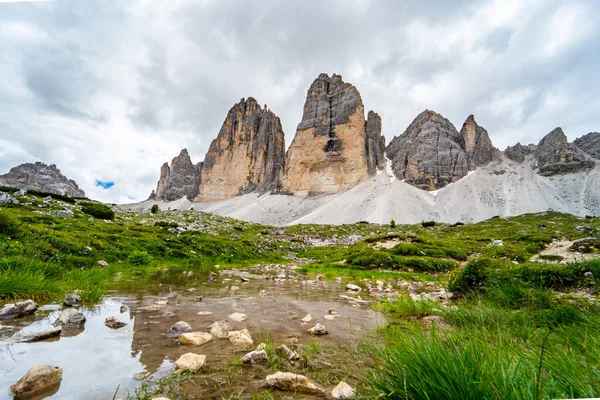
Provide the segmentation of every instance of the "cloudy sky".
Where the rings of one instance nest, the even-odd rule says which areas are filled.
[[[600,1],[519,0],[462,1],[430,0],[271,0],[238,1],[218,0],[64,0],[33,2],[0,0],[0,174],[20,163],[39,160],[56,164],[69,177],[75,179],[91,198],[119,203],[144,200],[155,186],[161,165],[187,147],[195,163],[202,160],[211,140],[216,136],[229,108],[241,98],[252,96],[281,117],[288,145],[301,118],[307,88],[320,72],[340,74],[359,89],[366,108],[375,110],[382,116],[384,133],[389,140],[402,133],[416,115],[428,107],[447,117],[459,128],[471,112],[501,149],[517,142],[536,143],[556,126],[561,126],[570,140],[600,128]],[[96,181],[115,183],[97,186]]]

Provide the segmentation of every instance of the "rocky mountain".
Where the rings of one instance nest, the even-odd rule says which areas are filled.
[[[75,181],[64,176],[55,164],[48,165],[41,162],[25,163],[12,168],[8,173],[0,176],[0,185],[14,187],[26,190],[34,190],[71,196],[72,197],[85,197],[85,192],[79,187]]]
[[[537,168],[540,175],[547,176],[558,174],[572,173],[584,170],[589,170],[595,167],[595,162],[589,159],[589,157],[575,146],[569,143],[566,136],[561,128],[556,128],[548,134],[541,140],[533,154],[535,161],[534,167]]]
[[[280,177],[285,161],[285,150],[284,135],[279,117],[269,110],[266,105],[262,109],[255,99],[251,97],[247,99],[242,99],[230,109],[218,135],[212,142],[204,160],[201,177],[201,182],[196,201],[210,201],[226,199],[242,194],[252,192],[266,192],[280,188]]]
[[[286,154],[286,164],[282,184],[282,191],[303,196],[337,192],[348,189],[372,176],[383,167],[385,139],[381,135],[381,120],[376,113],[370,112],[366,121],[362,99],[356,87],[343,81],[340,75],[319,74],[308,90],[302,119],[297,128],[296,134]]]
[[[395,177],[423,190],[434,190],[439,189],[465,176],[469,170],[468,156],[461,144],[461,136],[452,123],[436,112],[430,110],[426,110],[417,116],[405,131],[399,136],[394,138],[386,148],[387,156],[392,162],[392,169]],[[474,145],[472,151],[476,150]]]
[[[516,145],[507,147],[504,152],[504,155],[509,159],[518,163],[523,163],[526,157],[534,152],[537,146],[533,145],[529,145],[525,146],[521,145],[521,143],[517,143]]]
[[[460,133],[460,142],[461,146],[466,152],[469,171],[473,171],[477,167],[482,167],[500,158],[500,151],[494,147],[488,133],[483,127],[479,126],[475,120],[474,115],[471,114],[464,123]]]
[[[193,164],[188,153],[187,149],[183,149],[178,156],[173,158],[170,166],[166,162],[162,165],[160,177],[156,189],[150,196],[151,199],[157,199],[171,201],[184,197],[193,199],[197,196],[201,180],[201,172],[203,167],[203,163]]]
[[[419,114],[401,135],[394,137],[386,148],[380,115],[370,110],[366,118],[362,99],[357,89],[338,75],[321,74],[311,85],[307,93],[302,119],[286,154],[280,119],[252,98],[243,99],[231,108],[216,139],[212,142],[203,164],[193,166],[185,150],[168,165],[163,165],[155,196],[156,200],[170,201],[171,208],[188,207],[252,221],[277,225],[295,223],[344,223],[365,220],[382,223],[394,219],[398,222],[416,222],[429,219],[448,222],[472,222],[498,215],[505,216],[551,209],[575,213],[581,215],[600,214],[600,167],[596,162],[600,155],[600,133],[593,132],[570,143],[561,128],[554,129],[536,145],[516,144],[500,152],[493,144],[487,131],[470,114],[459,132],[449,120],[434,111],[426,110]]]
[[[581,150],[586,153],[590,156],[596,159],[600,160],[600,132],[592,132],[579,138],[574,141],[574,145]]]

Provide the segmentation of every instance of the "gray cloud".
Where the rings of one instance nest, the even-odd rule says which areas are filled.
[[[219,129],[229,108],[242,97],[254,97],[281,117],[288,145],[301,118],[306,91],[319,72],[337,73],[358,87],[367,108],[382,115],[384,133],[389,139],[401,133],[417,114],[427,107],[443,114],[459,128],[466,117],[473,112],[500,148],[516,142],[535,142],[556,126],[562,126],[571,139],[600,128],[600,101],[596,99],[600,86],[597,70],[600,58],[593,50],[600,39],[600,30],[595,17],[600,11],[600,4],[584,1],[395,1],[391,0],[271,1],[176,0],[163,2],[104,0],[86,1],[62,0],[50,3],[0,4],[0,74],[7,79],[0,80],[0,173],[20,162],[39,160],[56,163],[66,175],[76,180],[91,196],[118,203],[145,197],[156,184],[160,165],[174,156],[185,146],[195,162],[200,161]],[[116,182],[108,191],[94,186],[96,180]]]

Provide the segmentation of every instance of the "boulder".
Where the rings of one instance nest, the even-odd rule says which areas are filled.
[[[19,342],[32,342],[36,341],[45,340],[53,337],[60,336],[63,327],[59,326],[40,331],[23,333],[21,332],[12,337],[10,341]]]
[[[192,331],[192,327],[187,322],[183,321],[179,321],[172,325],[169,329],[165,334],[169,336],[178,336],[182,334],[183,333],[190,332]]]
[[[346,290],[355,292],[359,292],[363,289],[360,286],[350,283],[345,286],[345,288]]]
[[[279,117],[269,110],[266,105],[262,108],[256,100],[251,97],[247,99],[242,99],[230,109],[216,139],[213,140],[205,157],[201,175],[201,183],[196,201],[210,201],[226,199],[242,194],[253,192],[265,193],[280,187],[280,177],[285,161],[285,148],[284,135]]]
[[[5,205],[5,204],[13,202],[14,198],[7,193],[3,192],[0,191],[0,205]]]
[[[324,391],[314,384],[314,383],[304,376],[288,372],[283,372],[279,371],[274,374],[266,376],[266,381],[267,385],[273,388],[286,391],[296,391],[314,394],[319,394]]]
[[[198,346],[206,343],[212,340],[213,336],[211,334],[204,332],[188,332],[180,335],[179,338],[180,343],[184,345],[193,345]]]
[[[341,76],[334,74],[330,76],[323,73],[315,79],[308,90],[302,119],[286,155],[285,170],[282,186],[283,191],[303,196],[339,192],[351,188],[372,176],[383,167],[383,147],[385,140],[381,135],[381,120],[376,113],[370,112],[367,121],[361,96],[356,87],[349,83],[344,82]]]
[[[230,341],[233,345],[235,350],[246,350],[252,348],[254,344],[251,336],[247,328],[239,331],[229,331],[228,336]]]
[[[242,313],[236,313],[238,312],[231,314],[227,317],[236,322],[243,322],[247,320],[248,319],[247,315],[246,315]]]
[[[589,253],[593,251],[590,247],[595,247],[596,249],[600,249],[600,239],[594,237],[585,238],[579,239],[574,241],[570,247],[570,250],[574,252]]]
[[[10,387],[13,394],[23,397],[34,395],[50,388],[60,383],[62,379],[63,370],[59,367],[42,365],[38,365],[33,367],[16,383]]]
[[[204,365],[206,360],[206,356],[193,353],[185,353],[176,360],[175,364],[178,370],[185,371],[196,372]]]
[[[120,321],[114,316],[110,316],[105,319],[105,326],[106,326],[112,329],[118,329],[127,325],[127,323]]]
[[[74,216],[74,215],[73,211],[69,210],[58,210],[53,213],[53,216],[63,218],[73,218]]]
[[[308,314],[303,318],[300,320],[304,323],[306,323],[311,322],[313,319],[312,315],[310,314]]]
[[[14,167],[6,174],[0,176],[0,186],[9,186],[27,190],[34,190],[58,194],[65,194],[72,197],[85,197],[85,192],[79,188],[76,182],[64,176],[58,168],[54,164],[48,165],[41,162],[27,163]]]
[[[288,360],[293,361],[300,360],[301,356],[296,352],[290,349],[290,348],[285,345],[280,345],[277,349],[278,352],[286,357]]]
[[[59,316],[57,320],[53,324],[54,327],[59,326],[71,328],[79,328],[85,323],[86,319],[82,312],[78,310],[73,308],[69,308],[62,311]]]
[[[351,386],[344,382],[340,382],[331,392],[331,397],[336,400],[341,399],[350,399],[355,398],[356,394],[354,389]]]
[[[82,301],[81,297],[77,294],[67,294],[64,299],[63,302],[64,305],[70,307],[80,307]]]
[[[246,354],[241,358],[241,362],[245,364],[249,364],[266,363],[268,360],[268,356],[265,350],[256,350],[250,352]]]
[[[316,325],[307,331],[313,335],[326,335],[329,333],[328,332],[325,326],[319,323],[316,324]]]
[[[33,300],[27,300],[25,301],[7,304],[0,309],[0,320],[3,320],[17,318],[34,313],[37,310],[38,306]]]
[[[187,149],[183,149],[178,156],[173,158],[170,165],[165,162],[162,166],[159,180],[156,189],[150,196],[151,199],[168,201],[173,201],[185,197],[191,200],[197,196],[201,180],[201,175],[203,163],[193,164],[189,155]]]
[[[437,190],[465,176],[469,172],[467,155],[461,144],[461,136],[453,125],[447,119],[431,110],[426,110],[417,116],[401,136],[394,137],[386,149],[387,156],[392,162],[392,170],[396,178],[424,190]]]
[[[227,319],[222,320],[218,321],[209,326],[211,336],[221,339],[228,338],[228,332],[232,330],[233,328],[231,320]]]

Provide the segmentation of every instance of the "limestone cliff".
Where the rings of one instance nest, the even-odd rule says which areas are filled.
[[[282,183],[283,191],[303,196],[339,192],[350,188],[372,176],[383,166],[385,140],[381,135],[381,120],[376,113],[370,112],[369,119],[365,122],[364,106],[360,95],[356,87],[343,81],[341,76],[335,74],[331,77],[321,73],[309,88],[304,108],[303,116],[286,156],[285,174]]]
[[[226,199],[242,194],[255,191],[264,192],[280,189],[280,177],[285,161],[285,150],[284,135],[279,117],[265,107],[261,108],[255,99],[251,97],[247,99],[242,99],[230,109],[218,135],[212,142],[206,155],[201,175],[201,183],[196,197],[196,201],[212,201]]]
[[[493,145],[487,131],[482,127],[477,124],[473,115],[470,115],[465,122],[460,132],[460,143],[466,153],[469,170],[475,170],[476,167],[480,166],[484,166],[496,160],[500,157],[500,152]]]
[[[392,160],[392,169],[394,174],[398,179],[403,180],[412,185],[425,190],[434,190],[439,189],[465,176],[469,171],[467,155],[460,143],[461,138],[459,133],[453,125],[447,119],[433,111],[426,110],[417,116],[405,131],[399,136],[394,138],[386,148],[388,158]]]
[[[188,153],[187,149],[183,149],[180,154],[172,159],[171,166],[166,162],[162,165],[160,177],[155,191],[151,194],[150,198],[160,200],[171,201],[186,197],[192,200],[197,196],[201,178],[202,163],[193,164]]]
[[[6,174],[0,176],[0,185],[14,187],[27,190],[33,190],[66,195],[73,197],[85,197],[85,192],[79,187],[75,181],[64,176],[55,164],[49,165],[40,162],[27,163],[14,167]]]
[[[574,143],[579,149],[583,151],[590,156],[596,159],[600,159],[600,132],[592,132],[575,140]]]
[[[539,174],[545,176],[576,172],[594,168],[595,163],[580,150],[576,147],[568,143],[567,138],[561,128],[556,128],[542,139],[533,154],[536,161],[534,167],[538,169]]]

